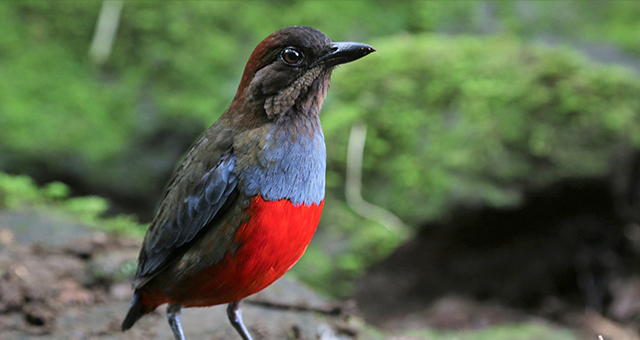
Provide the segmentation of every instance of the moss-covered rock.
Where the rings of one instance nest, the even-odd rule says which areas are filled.
[[[591,63],[580,55],[568,49],[526,44],[513,38],[501,37],[482,39],[468,37],[452,38],[425,35],[398,37],[373,41],[380,54],[336,72],[333,86],[334,92],[323,116],[328,146],[330,176],[341,176],[346,152],[349,124],[361,120],[369,126],[364,159],[366,197],[379,204],[391,208],[407,221],[424,220],[444,211],[448,203],[479,200],[495,206],[516,204],[523,189],[548,184],[561,178],[602,175],[608,171],[612,153],[621,141],[640,144],[640,81],[631,70]]]

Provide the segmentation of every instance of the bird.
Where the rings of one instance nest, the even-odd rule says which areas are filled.
[[[131,306],[122,324],[123,332],[131,328],[137,320],[164,304],[168,305],[166,312],[169,325],[176,340],[185,340],[181,320],[181,308],[228,304],[227,315],[231,324],[244,340],[252,339],[242,319],[240,303],[243,299],[269,286],[290,269],[304,253],[318,226],[325,200],[326,148],[319,115],[330,84],[331,72],[339,65],[359,59],[375,51],[370,45],[353,42],[332,42],[322,31],[306,26],[293,26],[275,31],[259,43],[250,56],[231,104],[211,127],[207,129],[186,155],[172,177],[143,241],[133,284],[133,296]]]

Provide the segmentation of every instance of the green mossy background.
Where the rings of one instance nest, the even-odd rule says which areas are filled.
[[[640,64],[640,3],[632,1],[454,1],[246,1],[125,1],[112,52],[105,64],[98,67],[89,61],[88,50],[102,3],[98,1],[0,1],[0,171],[30,176],[45,186],[38,188],[28,177],[3,176],[0,185],[1,207],[15,209],[42,204],[83,216],[88,224],[113,231],[142,234],[145,226],[131,217],[102,218],[112,202],[120,211],[135,212],[148,219],[173,168],[195,138],[219,117],[232,99],[249,53],[262,38],[279,28],[297,24],[318,27],[334,40],[362,41],[377,47],[378,53],[336,70],[322,116],[328,150],[327,201],[319,232],[293,274],[318,289],[334,296],[349,296],[352,278],[393,250],[411,231],[422,223],[444,216],[451,205],[478,202],[495,206],[517,205],[524,190],[540,187],[566,177],[600,176],[608,174],[613,154],[623,145],[637,146],[640,141],[640,79],[629,65]],[[363,168],[363,197],[393,212],[411,229],[401,233],[356,215],[345,202],[344,191],[347,144],[350,126],[359,121],[368,125]],[[583,54],[584,46],[611,49],[626,65],[597,63]],[[78,194],[102,195],[110,198],[77,198]]]

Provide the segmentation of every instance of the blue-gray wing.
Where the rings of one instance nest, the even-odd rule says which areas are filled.
[[[197,235],[208,227],[218,214],[221,214],[232,197],[237,184],[237,178],[234,171],[236,158],[229,151],[221,156],[219,162],[209,170],[203,170],[204,174],[197,181],[188,179],[183,168],[178,169],[164,200],[161,204],[155,220],[146,235],[140,255],[136,276],[137,286],[141,285],[161,269],[186,251],[191,245]],[[195,182],[195,186],[188,183]]]

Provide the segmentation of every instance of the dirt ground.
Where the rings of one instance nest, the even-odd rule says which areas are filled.
[[[69,219],[53,214],[28,212],[20,213],[0,212],[0,339],[172,339],[162,308],[140,320],[133,328],[125,333],[120,332],[120,324],[128,309],[131,293],[129,277],[138,251],[139,240],[112,236],[87,229]],[[418,311],[388,319],[381,331],[363,322],[352,302],[332,302],[294,281],[285,278],[264,291],[245,300],[243,307],[244,319],[255,339],[319,339],[323,340],[354,339],[393,339],[397,340],[436,339],[436,337],[396,335],[423,329],[481,329],[495,325],[527,322],[560,329],[570,328],[589,339],[595,339],[602,333],[607,340],[635,340],[640,339],[632,327],[620,325],[595,313],[576,311],[563,314],[562,318],[548,319],[495,304],[480,303],[453,296],[446,296]],[[227,320],[224,305],[210,308],[184,309],[183,323],[187,339],[239,339]]]
[[[30,213],[0,213],[0,339],[172,339],[164,314],[164,307],[143,318],[130,330],[125,333],[120,332],[120,325],[128,309],[131,296],[131,284],[128,279],[139,248],[139,240],[112,236],[82,228],[70,221],[55,215],[34,215]],[[330,302],[295,281],[283,279],[264,291],[244,301],[242,309],[245,321],[255,339],[351,339],[362,333],[357,325],[362,323],[350,312],[348,304]],[[238,337],[227,321],[225,305],[209,308],[183,309],[183,325],[187,339],[233,339]],[[55,225],[68,224],[68,230],[58,230]]]

